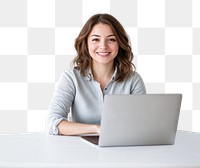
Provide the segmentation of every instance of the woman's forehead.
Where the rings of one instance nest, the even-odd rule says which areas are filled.
[[[90,36],[99,36],[103,35],[110,36],[115,36],[115,35],[112,29],[108,24],[99,23],[95,25],[92,29],[89,35]]]

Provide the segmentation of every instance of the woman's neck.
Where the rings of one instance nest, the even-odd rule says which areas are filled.
[[[92,64],[92,69],[93,77],[96,81],[100,83],[101,89],[105,89],[104,88],[111,79],[112,76],[114,72],[114,68],[113,64],[108,65],[98,64]]]

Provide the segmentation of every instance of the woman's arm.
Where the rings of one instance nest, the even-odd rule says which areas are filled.
[[[89,134],[99,134],[100,130],[100,126],[98,125],[87,124],[71,122],[69,121],[63,120],[59,123],[58,128],[59,130],[59,134],[64,135],[72,135]]]
[[[130,95],[131,94],[138,94],[138,95],[142,94],[146,94],[146,90],[144,82],[141,76],[136,72],[134,72],[133,74],[132,83],[132,87]]]
[[[83,104],[85,108],[87,103],[88,105],[87,98],[88,97],[81,96],[80,98],[80,93],[77,89],[76,84],[77,86],[77,83],[81,84],[86,80],[84,79],[80,79],[79,80],[80,76],[76,76],[77,74],[71,70],[69,70],[62,74],[62,75],[55,92],[49,108],[49,113],[47,119],[47,132],[52,135],[71,135],[88,134],[92,133],[97,134],[99,133],[99,129],[100,129],[99,125],[96,125],[99,123],[97,119],[93,117],[87,117],[91,114],[89,113],[82,113],[79,111],[83,109],[78,108],[79,112],[79,114],[78,115],[83,117],[90,118],[89,122],[87,123],[91,123],[91,121],[96,124],[81,124],[83,123],[79,121],[74,122],[70,122],[68,114],[70,113],[70,107],[74,106],[72,113],[74,112],[74,115],[77,115],[77,113],[75,113],[77,109],[77,104],[82,107],[80,104],[83,103]],[[74,103],[75,97],[80,100],[74,105]],[[85,110],[85,111],[90,110],[91,112],[91,107]],[[92,109],[93,112],[96,109]],[[85,123],[88,120],[84,120]],[[81,101],[83,99],[86,101]],[[84,80],[83,82],[80,80]],[[80,86],[83,87],[85,86]],[[98,114],[97,115],[99,118]]]
[[[51,101],[49,109],[49,113],[47,117],[47,132],[52,135],[58,135],[59,133],[58,124],[62,122],[60,121],[67,120],[68,120],[68,115],[70,111],[70,108],[74,99],[75,95],[75,88],[73,80],[74,80],[74,75],[72,70],[70,69],[66,70],[68,71],[63,72],[60,79],[56,89],[54,93],[54,95]]]

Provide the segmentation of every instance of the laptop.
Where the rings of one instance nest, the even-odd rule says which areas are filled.
[[[170,145],[174,144],[175,140],[178,122],[181,105],[182,98],[182,94],[145,94],[143,95],[105,95],[104,99],[104,103],[101,121],[101,128],[99,136],[82,136],[82,138],[95,144],[101,147],[118,146],[126,146],[161,145]]]

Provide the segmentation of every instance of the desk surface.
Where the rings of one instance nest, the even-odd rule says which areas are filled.
[[[68,167],[83,167],[87,168],[102,167],[110,167],[131,168],[164,167],[177,167],[181,168],[190,167],[200,167],[200,134],[177,131],[176,141],[174,145],[158,146],[143,146],[121,147],[115,147],[101,148],[87,142],[79,137],[73,136],[52,136],[41,133],[0,135],[0,167],[18,167],[22,168],[51,167],[59,168]]]

